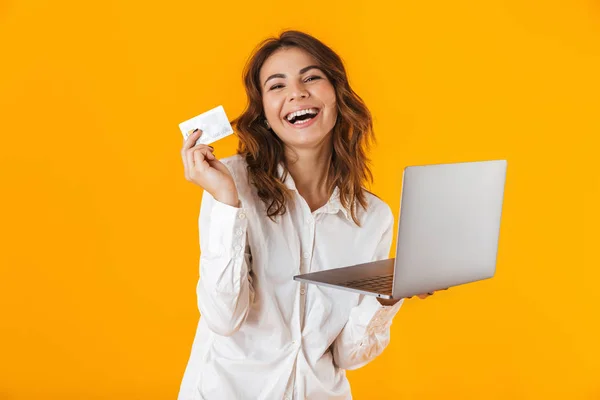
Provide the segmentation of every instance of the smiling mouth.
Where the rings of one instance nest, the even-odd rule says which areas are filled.
[[[288,114],[285,118],[290,124],[295,125],[302,125],[307,123],[314,118],[320,113],[320,109],[316,108],[311,108]]]

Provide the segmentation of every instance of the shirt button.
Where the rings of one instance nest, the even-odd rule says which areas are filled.
[[[297,345],[297,341],[292,341],[292,345],[296,346]]]
[[[303,295],[307,292],[306,291],[303,287],[300,291],[300,294]]]
[[[234,249],[237,251],[240,251],[241,250],[241,246],[240,245],[236,245]]]
[[[239,227],[236,231],[236,236],[241,236],[242,234],[242,229],[240,228]]]
[[[245,214],[244,213],[240,213],[239,215],[239,219],[244,219],[245,218]]]
[[[303,255],[304,258],[307,259],[310,257],[310,253],[308,252],[304,252]]]

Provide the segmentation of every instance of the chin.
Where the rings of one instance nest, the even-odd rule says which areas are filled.
[[[308,131],[304,132],[291,132],[291,135],[285,135],[289,138],[283,142],[289,145],[295,147],[307,148],[316,147],[320,145],[329,138],[331,137],[331,131],[328,133],[324,133],[321,131],[313,132]]]

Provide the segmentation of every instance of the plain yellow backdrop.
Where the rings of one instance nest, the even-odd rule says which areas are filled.
[[[201,190],[184,180],[179,151],[182,142],[178,123],[222,103],[231,119],[241,112],[246,102],[240,75],[244,63],[257,42],[286,28],[302,29],[321,39],[344,57],[352,84],[373,112],[378,143],[372,154],[375,183],[372,188],[398,213],[402,169],[407,165],[506,158],[509,166],[497,269],[494,279],[451,289],[424,300],[408,300],[394,321],[391,343],[384,354],[363,369],[348,372],[355,399],[600,399],[600,234],[600,186],[598,161],[600,125],[600,3],[590,0],[536,0],[356,2],[140,2],[27,1],[0,0],[0,227],[0,399],[175,399],[198,321],[195,293],[199,253],[197,225]],[[216,143],[217,157],[235,154],[235,136]]]

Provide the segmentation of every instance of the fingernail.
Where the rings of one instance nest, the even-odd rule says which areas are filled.
[[[200,129],[197,128],[193,130],[195,131],[192,132],[192,134],[198,131]]]
[[[214,150],[214,147],[210,146],[207,146],[212,149],[210,150]]]

